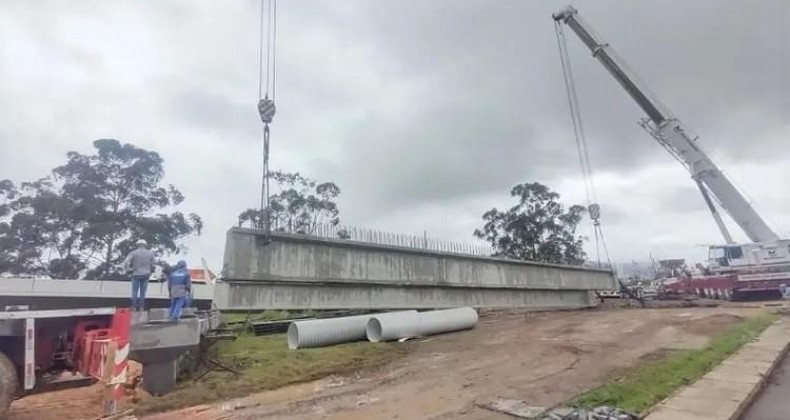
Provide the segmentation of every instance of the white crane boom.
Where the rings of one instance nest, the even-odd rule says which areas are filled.
[[[641,124],[660,144],[687,168],[700,188],[726,241],[732,242],[730,235],[706,194],[706,189],[727,212],[753,242],[769,242],[779,240],[779,236],[772,230],[746,199],[700,147],[696,137],[658,101],[654,98],[648,89],[641,83],[616,54],[609,45],[601,40],[578,14],[577,10],[570,6],[553,15],[554,20],[568,25],[617,81],[637,103],[648,116]]]

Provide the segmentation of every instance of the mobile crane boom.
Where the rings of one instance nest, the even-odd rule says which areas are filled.
[[[569,6],[553,15],[554,20],[571,28],[592,53],[649,117],[641,122],[642,127],[653,137],[671,154],[687,168],[700,189],[727,243],[733,242],[730,235],[710,199],[709,194],[721,205],[753,242],[769,242],[779,240],[779,236],[772,230],[746,199],[700,147],[697,137],[690,132],[681,121],[671,114],[633,74],[607,43],[603,42],[599,37],[579,15],[575,8]]]

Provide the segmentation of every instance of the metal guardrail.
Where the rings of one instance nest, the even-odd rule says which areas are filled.
[[[337,225],[317,223],[308,229],[295,229],[293,226],[276,222],[271,227],[272,232],[277,232],[306,235],[334,239],[344,239],[359,242],[442,252],[489,257],[495,254],[495,249],[487,244],[452,241],[431,237],[425,232],[421,235],[394,233],[381,230],[345,225]],[[600,263],[588,260],[581,265],[585,267],[611,269],[609,263]]]
[[[430,237],[425,233],[421,235],[402,234],[367,228],[343,225],[316,224],[308,229],[296,229],[292,226],[275,223],[271,228],[272,231],[277,232],[308,235],[326,238],[345,239],[353,241],[385,245],[454,253],[484,256],[490,256],[494,250],[488,245],[451,241]]]

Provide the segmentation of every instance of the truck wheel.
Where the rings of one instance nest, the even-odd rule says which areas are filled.
[[[5,418],[7,412],[18,391],[18,378],[15,366],[9,358],[4,353],[0,352],[0,418]]]

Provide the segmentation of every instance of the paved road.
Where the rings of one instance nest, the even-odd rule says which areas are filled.
[[[788,355],[772,374],[765,388],[742,418],[740,420],[787,420],[790,416],[790,379],[790,355]]]

